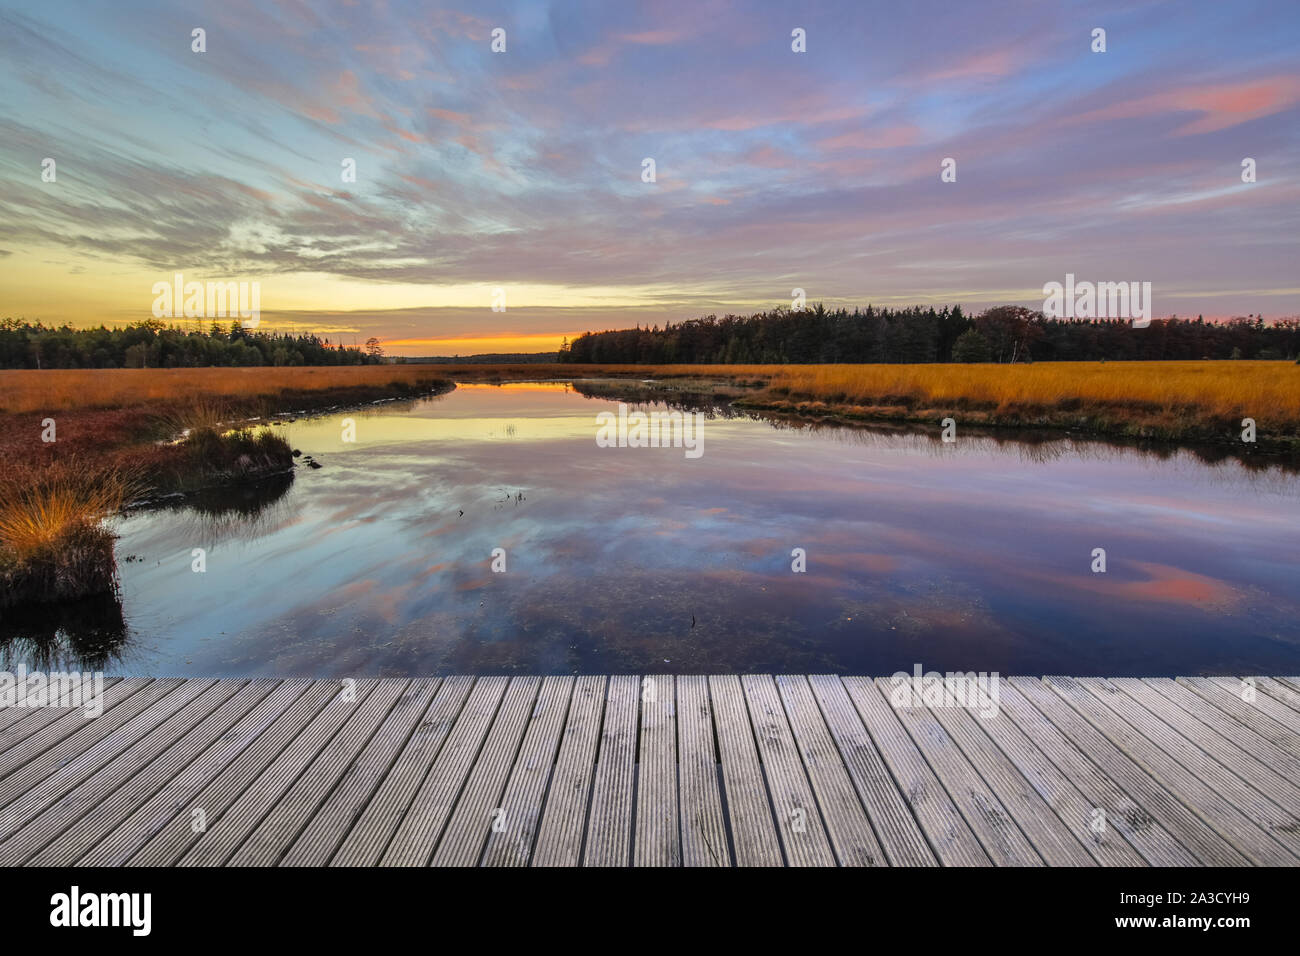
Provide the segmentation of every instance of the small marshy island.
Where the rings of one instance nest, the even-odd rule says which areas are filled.
[[[296,455],[276,426],[322,408],[334,409],[444,391],[453,386],[447,379],[390,367],[279,369],[272,378],[253,369],[159,369],[3,371],[0,380],[0,608],[71,601],[114,593],[118,586],[113,534],[106,522],[123,511],[186,498],[211,489],[259,482],[292,474]]]

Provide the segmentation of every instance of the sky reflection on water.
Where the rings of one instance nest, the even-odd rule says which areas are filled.
[[[319,471],[300,467],[288,491],[236,514],[203,514],[191,508],[134,514],[120,522],[118,550],[128,636],[111,671],[130,674],[199,676],[394,676],[448,673],[841,672],[888,674],[921,663],[925,668],[1086,675],[1300,672],[1300,477],[1248,471],[1232,460],[1211,467],[1182,452],[1166,459],[1105,445],[1056,442],[1037,447],[970,437],[946,446],[925,435],[782,428],[745,418],[708,420],[702,459],[687,460],[681,449],[597,449],[595,415],[616,405],[556,385],[464,386],[438,399],[295,422],[283,428],[293,445],[323,462]],[[791,573],[792,548],[807,551],[807,574]],[[1108,573],[1091,573],[1091,552],[1106,548]],[[492,549],[506,549],[507,572],[490,572]],[[192,548],[206,548],[206,573],[191,572]],[[356,444],[341,441],[344,417],[356,419]]]

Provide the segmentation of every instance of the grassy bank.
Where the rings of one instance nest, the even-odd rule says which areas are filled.
[[[113,538],[104,521],[133,500],[286,474],[293,468],[292,448],[275,430],[248,423],[250,419],[429,393],[451,387],[451,382],[424,369],[368,366],[335,368],[41,371],[0,371],[0,607],[19,603],[65,601],[116,590]]]
[[[1288,362],[1186,362],[1042,363],[1029,365],[805,366],[783,368],[771,377],[764,388],[737,404],[798,414],[868,420],[933,420],[950,415],[960,422],[1006,427],[1027,426],[1071,429],[1095,435],[1180,441],[1240,443],[1243,418],[1255,419],[1258,447],[1282,450],[1300,448],[1300,367]]]
[[[774,411],[813,419],[935,422],[948,415],[963,423],[995,427],[1061,428],[1096,436],[1151,439],[1178,442],[1241,444],[1242,418],[1256,420],[1258,450],[1300,451],[1300,365],[1284,361],[1227,361],[1069,362],[1024,364],[830,365],[608,365],[444,366],[459,381],[504,381],[547,378],[611,378],[636,380],[625,391],[629,397],[649,398],[662,388],[684,396],[711,394],[745,408]]]

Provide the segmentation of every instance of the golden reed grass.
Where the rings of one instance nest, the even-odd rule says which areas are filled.
[[[0,371],[0,412],[29,413],[88,408],[107,408],[156,403],[161,411],[167,407],[274,396],[283,391],[312,391],[363,386],[382,387],[397,383],[412,385],[439,376],[436,366],[378,366],[158,369],[32,370]]]
[[[102,470],[92,475],[82,462],[73,467],[60,463],[25,476],[9,475],[0,484],[0,547],[19,559],[53,547],[73,533],[97,525],[103,519],[117,513],[136,491],[139,482],[127,472],[115,469]]]
[[[916,407],[968,404],[1004,410],[1020,407],[1057,407],[1072,403],[1121,409],[1125,406],[1195,411],[1212,419],[1243,415],[1300,425],[1300,367],[1286,361],[1164,361],[1160,362],[1064,362],[1023,365],[834,365],[782,367],[769,381],[770,392],[796,398],[840,404],[878,404],[887,399],[902,399]]]
[[[617,377],[714,379],[768,386],[755,397],[818,402],[834,405],[876,405],[905,403],[913,407],[964,406],[999,409],[1079,405],[1111,408],[1160,409],[1219,420],[1239,414],[1271,419],[1275,424],[1300,427],[1300,366],[1283,361],[1043,362],[1030,365],[952,364],[906,365],[392,365],[345,367],[209,368],[193,369],[0,371],[0,412],[34,413],[147,404],[162,410],[303,391],[420,384],[441,377],[467,381],[504,381],[611,376]]]

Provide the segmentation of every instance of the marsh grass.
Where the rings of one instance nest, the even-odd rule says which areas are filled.
[[[38,469],[7,468],[0,478],[0,605],[67,600],[116,590],[117,580],[113,549],[114,536],[103,521],[118,512],[143,486],[136,474],[114,468],[96,469],[91,463],[67,458]]]

